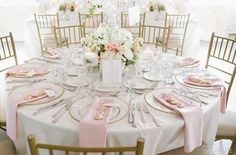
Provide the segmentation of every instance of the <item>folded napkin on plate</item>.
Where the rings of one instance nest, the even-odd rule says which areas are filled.
[[[201,77],[193,75],[188,75],[187,77],[183,79],[184,81],[184,83],[195,86],[206,87],[221,87],[221,113],[225,113],[226,108],[227,92],[226,87],[223,81],[218,78],[213,78]]]
[[[182,61],[178,63],[178,65],[183,67],[186,66],[191,66],[199,63],[201,61],[197,60],[196,60],[192,58],[188,57],[189,58],[186,58],[182,60],[180,60]]]
[[[59,56],[59,55],[56,51],[52,50],[48,50],[50,51],[47,51],[47,53],[43,55],[47,58],[55,59],[60,57]]]
[[[173,110],[180,112],[183,118],[185,123],[184,134],[184,149],[186,153],[192,152],[195,148],[200,146],[202,144],[202,140],[203,120],[203,116],[202,109],[199,107],[194,106],[187,103],[188,102],[183,101],[176,97],[172,94],[168,93],[160,93],[162,94],[155,95],[156,100],[165,106]]]
[[[18,66],[14,67],[8,70],[6,74],[6,78],[10,76],[26,76],[30,77],[34,75],[42,75],[48,73],[48,69],[46,67],[42,67],[38,66],[39,67],[31,67],[21,66]]]
[[[11,105],[7,106],[7,133],[10,138],[14,141],[16,140],[16,135],[17,137],[16,130],[17,127],[16,122],[17,124],[16,117],[16,112],[18,105],[22,104],[23,103],[31,102],[39,100],[43,98],[55,96],[56,94],[55,90],[54,90],[50,87],[46,87],[38,89],[32,90],[31,90],[21,94],[13,96],[9,95],[8,98],[8,103]]]
[[[93,102],[87,114],[81,120],[79,126],[79,142],[81,147],[104,147],[106,146],[107,126],[108,121],[112,112],[113,99],[109,98],[103,98],[99,99],[96,99],[94,104]]]

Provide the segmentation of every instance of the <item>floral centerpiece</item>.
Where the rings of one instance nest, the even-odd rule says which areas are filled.
[[[94,1],[89,0],[89,2],[88,0],[86,5],[88,5],[86,7],[89,14],[94,14],[95,12],[99,12],[99,10],[102,10],[103,6],[102,2],[98,0],[92,0]]]
[[[141,47],[143,43],[143,39],[141,38],[137,38],[133,39],[132,34],[128,31],[124,29],[122,29],[116,25],[114,24],[101,24],[99,28],[95,31],[89,35],[88,35],[84,38],[81,39],[82,45],[89,48],[91,52],[96,52],[100,60],[105,59],[121,59],[123,62],[125,66],[132,64],[134,64],[138,58],[138,54],[140,51]]]
[[[59,6],[59,11],[65,12],[68,11],[74,12],[76,7],[76,3],[74,2],[70,3],[64,3],[60,5]]]
[[[151,12],[158,11],[160,13],[165,11],[165,5],[162,4],[158,2],[149,2],[148,6],[148,10]]]

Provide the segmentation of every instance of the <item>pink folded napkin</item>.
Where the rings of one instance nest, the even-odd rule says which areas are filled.
[[[168,93],[162,93],[155,96],[156,100],[165,106],[173,110],[180,112],[183,118],[185,123],[184,132],[184,149],[186,153],[192,152],[195,148],[199,147],[202,143],[202,139],[203,121],[203,116],[202,109],[199,107],[194,106],[187,103],[188,102],[183,101],[176,97],[172,94]]]
[[[27,76],[25,77],[29,76],[28,77],[35,75],[43,75],[49,72],[49,71],[46,67],[38,66],[16,66],[10,69],[6,72],[6,78],[10,76]]]
[[[59,58],[59,54],[55,51],[54,50],[51,50],[47,51],[47,53],[43,55],[45,56],[44,57],[52,59],[55,59]]]
[[[56,93],[54,89],[48,86],[43,86],[43,87],[35,89],[31,90],[33,89],[24,92],[24,90],[21,92],[23,92],[22,94],[14,95],[15,96],[11,95],[8,96],[8,100],[7,113],[6,112],[7,118],[6,116],[7,122],[7,133],[10,138],[14,141],[16,140],[17,132],[16,134],[17,129],[16,112],[18,105],[22,104],[23,103],[31,102],[39,100],[50,96],[53,92]]]
[[[177,64],[182,67],[188,66],[191,66],[199,63],[201,61],[197,60],[196,60],[192,58],[189,57],[182,60],[182,61]]]
[[[87,114],[81,120],[79,126],[79,142],[81,147],[104,147],[106,146],[107,126],[108,121],[112,112],[113,99],[103,97],[105,98],[97,99],[96,98],[95,103],[92,104]]]
[[[226,107],[227,96],[227,92],[226,87],[223,81],[218,78],[207,78],[201,77],[194,75],[188,75],[187,77],[183,79],[184,81],[184,83],[195,86],[206,87],[221,87],[221,113],[225,113]]]

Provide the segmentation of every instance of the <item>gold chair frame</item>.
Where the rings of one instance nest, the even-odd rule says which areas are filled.
[[[87,34],[91,32],[92,31],[87,32],[86,30],[88,29],[89,30],[97,29],[95,28],[99,27],[100,24],[103,23],[103,13],[95,14],[85,14],[79,13],[79,23],[80,25],[84,25],[85,27],[85,34]],[[87,19],[92,19],[91,21],[93,22],[88,24],[90,25],[86,25],[86,24],[85,20]],[[90,23],[90,20],[89,21]]]
[[[223,81],[229,85],[227,91],[227,102],[232,86],[236,72],[236,52],[234,48],[232,47],[236,47],[236,40],[231,39],[219,36],[216,36],[214,32],[213,31],[211,38],[210,44],[209,46],[207,59],[205,67],[208,68],[212,68],[226,74],[230,76],[230,78],[229,82],[227,81]],[[213,58],[220,60],[221,62],[225,62],[234,66],[233,72],[231,73],[228,72],[223,70],[223,69],[215,67],[214,65],[210,64],[210,59]],[[225,42],[226,44],[226,46],[224,50],[222,47]],[[231,59],[232,55],[234,57]],[[219,46],[219,49],[216,48]],[[218,52],[216,51],[219,50]]]
[[[39,149],[48,150],[50,155],[54,155],[53,151],[60,151],[65,152],[65,155],[69,155],[70,152],[83,153],[83,155],[87,155],[87,153],[102,153],[100,154],[105,155],[108,153],[115,152],[119,153],[119,155],[123,155],[124,152],[135,152],[135,155],[143,155],[144,144],[144,140],[143,138],[139,138],[137,141],[137,142],[136,146],[124,147],[111,147],[97,148],[77,147],[72,147],[68,146],[54,145],[37,143],[35,137],[32,135],[30,135],[27,137],[31,153],[31,155],[39,155]]]
[[[54,39],[53,27],[58,27],[60,26],[58,13],[56,14],[38,14],[34,13],[34,15],[36,23],[38,33],[39,37],[41,51],[42,53],[48,50],[49,47],[44,47],[43,41],[50,41],[55,42],[55,46],[56,48],[56,43]],[[43,37],[53,37],[49,39],[44,39]],[[45,30],[49,31],[48,33],[44,33],[43,31],[47,31]]]
[[[227,102],[229,97],[232,86],[236,72],[236,40],[223,37],[215,35],[215,34],[213,31],[211,38],[210,44],[209,46],[207,59],[205,68],[212,68],[223,73],[228,75],[231,77],[229,83],[228,81],[224,81],[229,85],[227,91]],[[212,59],[212,58],[216,59],[222,62],[224,62],[230,64],[234,66],[232,73],[225,71],[221,68],[216,67],[210,63],[210,59]],[[231,154],[236,155],[236,132],[235,135],[229,136],[221,135],[217,135],[215,140],[226,139],[232,140],[233,143],[232,143],[229,154]]]
[[[85,36],[85,29],[84,25],[74,25],[72,26],[56,27],[54,27],[54,31],[56,43],[57,47],[61,47],[60,48],[64,46],[68,46],[74,44],[80,44],[81,42],[81,38]],[[66,40],[65,45],[62,41],[64,37]]]
[[[121,28],[124,28],[129,31],[130,30],[136,29],[137,31],[137,33],[133,32],[130,32],[134,35],[132,36],[137,36],[141,33],[139,32],[140,30],[140,25],[144,25],[145,24],[146,14],[144,13],[140,14],[140,19],[139,23],[136,24],[132,26],[129,25],[128,18],[128,14],[123,12],[121,12],[121,17],[120,15],[121,19]]]
[[[183,36],[180,38],[182,38],[181,42],[181,46],[180,48],[176,47],[177,48],[173,47],[168,49],[175,50],[177,56],[180,52],[181,57],[183,53],[184,44],[187,30],[190,16],[189,12],[188,14],[167,14],[166,12],[165,19],[165,27],[171,26],[169,27],[171,27],[171,31],[182,29],[184,29],[184,30],[183,34],[178,34],[170,33],[170,40],[169,40],[171,43],[171,36],[174,35],[178,35]]]
[[[0,52],[0,61],[8,59],[14,57],[15,63],[15,65],[18,65],[17,55],[16,52],[14,40],[11,31],[8,36],[6,36],[0,37],[0,41],[2,52]],[[0,71],[1,72],[6,70],[10,68],[11,67],[6,67],[8,68],[5,68],[1,70]]]
[[[155,47],[159,46],[161,47],[163,52],[166,52],[168,48],[169,35],[171,30],[170,27],[165,27],[149,25],[140,25],[140,31],[139,37],[142,37],[144,42],[144,44],[151,44],[157,46]],[[146,32],[147,30],[148,32],[148,34]],[[147,35],[147,37],[146,38],[146,33]]]

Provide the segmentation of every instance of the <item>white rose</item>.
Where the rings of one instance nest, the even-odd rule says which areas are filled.
[[[128,49],[125,49],[125,51],[124,55],[128,60],[132,60],[134,58],[134,54],[133,54],[132,50]]]

